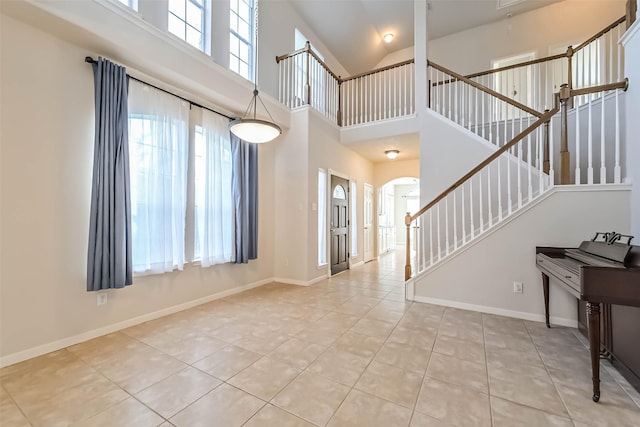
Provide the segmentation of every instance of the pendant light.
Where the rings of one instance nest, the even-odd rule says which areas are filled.
[[[243,117],[234,120],[229,123],[229,131],[241,139],[251,143],[264,143],[269,142],[279,136],[282,132],[281,128],[275,123],[271,115],[259,95],[258,84],[258,0],[254,0],[255,8],[254,69],[254,85],[253,96],[247,108]],[[261,120],[256,117],[258,101],[267,113],[271,121]]]

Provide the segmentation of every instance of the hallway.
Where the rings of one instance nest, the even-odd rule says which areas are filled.
[[[118,426],[362,426],[634,426],[640,418],[639,395],[611,369],[602,369],[602,401],[598,404],[591,402],[589,356],[585,343],[570,329],[559,327],[547,329],[544,324],[404,301],[402,252],[397,250],[369,263],[307,288],[274,283],[177,313],[2,369],[0,397],[3,426],[43,425]]]

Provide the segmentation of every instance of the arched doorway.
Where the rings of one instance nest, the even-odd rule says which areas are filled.
[[[408,177],[403,177],[391,180],[379,188],[378,195],[378,231],[377,236],[378,248],[378,255],[380,259],[389,255],[394,254],[394,258],[403,259],[404,251],[399,249],[404,247],[406,240],[405,216],[407,212],[414,213],[420,209],[420,183],[418,178]]]

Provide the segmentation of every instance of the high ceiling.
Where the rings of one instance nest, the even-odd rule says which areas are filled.
[[[351,75],[371,70],[388,54],[412,46],[414,42],[414,0],[289,0],[313,31]],[[505,18],[509,14],[514,15],[538,8],[562,0],[429,0],[428,24],[429,38],[433,39]],[[395,33],[395,38],[388,44],[382,41],[382,37],[389,32]]]

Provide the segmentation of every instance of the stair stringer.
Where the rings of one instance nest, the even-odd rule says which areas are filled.
[[[410,280],[406,284],[406,297],[410,300],[536,321],[544,321],[544,308],[540,274],[535,266],[535,246],[574,246],[591,237],[597,231],[614,230],[626,233],[630,228],[630,207],[631,185],[583,185],[579,186],[561,186],[553,188],[476,239]],[[551,286],[551,321],[555,324],[575,327],[577,323],[576,317],[575,298],[555,286]],[[524,283],[524,294],[512,293],[513,285],[515,281]]]

